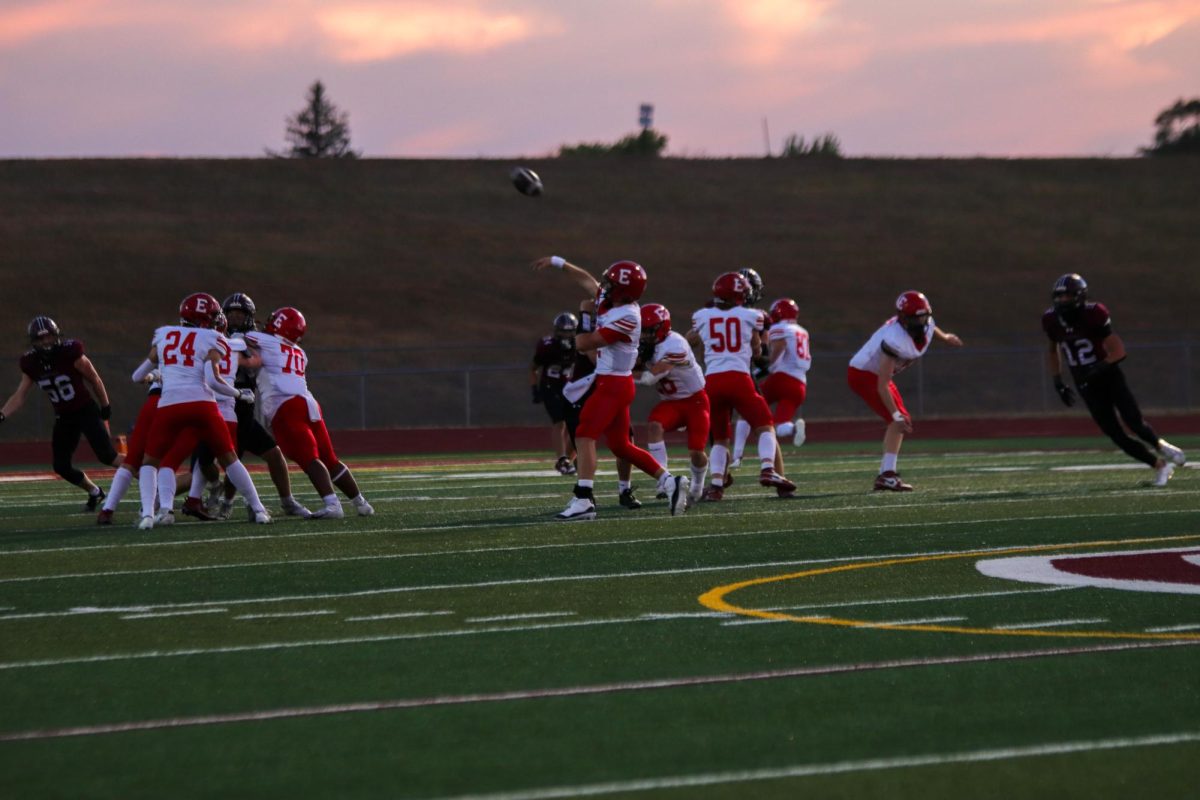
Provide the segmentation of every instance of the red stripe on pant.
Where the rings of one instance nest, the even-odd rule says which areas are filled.
[[[631,376],[598,375],[596,379],[594,389],[581,410],[579,423],[576,430],[576,437],[599,439],[605,435],[607,446],[616,457],[625,459],[642,471],[652,476],[663,468],[648,452],[636,446],[629,438],[630,420],[630,408],[636,392],[636,387]]]

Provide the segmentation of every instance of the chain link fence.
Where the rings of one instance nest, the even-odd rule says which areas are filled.
[[[548,422],[543,408],[530,402],[529,363],[533,347],[523,344],[490,344],[474,346],[310,351],[309,386],[321,403],[330,429],[539,425]],[[896,378],[909,410],[918,418],[1065,414],[1044,366],[1045,348],[1020,346],[951,348],[936,344],[926,356]],[[1191,367],[1195,342],[1126,342],[1129,357],[1123,366],[1136,396],[1146,412],[1188,412],[1200,394],[1200,385]],[[853,349],[816,351],[803,415],[809,420],[870,418],[871,414],[846,385],[845,370]],[[145,395],[127,378],[144,355],[90,354],[108,388],[114,411],[111,425],[114,433],[128,431]],[[0,432],[8,440],[48,438],[53,417],[51,405],[34,389],[21,412],[6,422]],[[651,389],[639,388],[633,420],[644,420],[657,397]]]

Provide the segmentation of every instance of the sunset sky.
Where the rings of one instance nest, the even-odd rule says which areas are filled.
[[[776,152],[786,134],[837,134],[847,155],[1097,155],[1126,156],[1152,140],[1154,115],[1179,97],[1200,97],[1200,0],[406,0],[0,0],[0,157],[79,156],[254,156],[283,145],[284,118],[301,107],[306,87],[318,77],[350,119],[354,145],[368,156],[459,157],[552,154],[562,142],[613,140],[636,129],[638,104],[655,104],[655,126],[670,136],[669,154],[698,156],[763,155],[765,117]]]

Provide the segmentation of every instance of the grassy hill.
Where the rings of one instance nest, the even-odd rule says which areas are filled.
[[[683,320],[705,299],[712,277],[727,269],[754,265],[766,278],[768,299],[787,293],[799,301],[803,320],[818,338],[861,339],[885,316],[897,292],[916,286],[930,294],[938,319],[973,342],[1038,342],[1037,318],[1055,276],[1076,269],[1090,279],[1094,294],[1111,302],[1123,332],[1197,328],[1189,311],[1200,281],[1194,262],[1200,238],[1200,160],[945,161],[603,160],[529,162],[545,179],[548,193],[540,200],[521,197],[507,182],[508,162],[370,160],[355,162],[167,160],[0,161],[0,269],[5,287],[0,302],[7,350],[20,348],[25,320],[35,312],[50,313],[97,351],[140,351],[153,325],[172,319],[178,300],[189,291],[249,291],[264,309],[293,304],[309,315],[311,348],[526,341],[562,307],[574,306],[578,292],[558,275],[533,275],[526,266],[535,256],[554,252],[598,270],[619,257],[639,260],[652,276],[647,297],[665,303]]]

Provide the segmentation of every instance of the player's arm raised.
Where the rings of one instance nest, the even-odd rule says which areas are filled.
[[[21,408],[35,383],[29,375],[22,373],[22,378],[17,388],[0,409],[0,422],[3,422],[7,417]]]
[[[590,296],[594,296],[600,286],[599,281],[586,270],[558,256],[544,256],[534,261],[532,266],[535,271],[556,270],[561,271],[569,277]]]
[[[896,368],[896,359],[886,353],[882,353],[880,361],[877,385],[877,390],[881,400],[893,419],[894,423],[901,425],[904,433],[911,433],[913,429],[911,419],[899,411],[892,396],[890,385]]]
[[[938,339],[954,347],[963,347],[963,341],[954,333],[944,331],[935,325],[933,332],[934,336]]]

